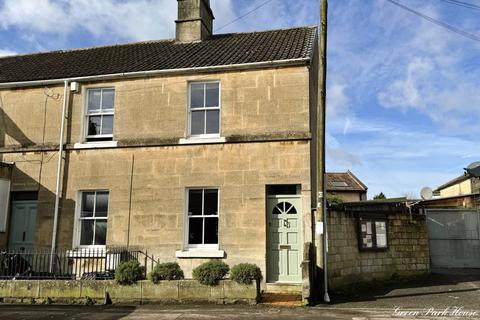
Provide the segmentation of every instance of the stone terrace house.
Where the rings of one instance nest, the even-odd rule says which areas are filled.
[[[212,35],[213,16],[208,0],[178,0],[179,9],[175,39],[5,57],[0,59],[0,161],[15,163],[10,188],[10,209],[5,217],[6,227],[0,238],[2,247],[27,249],[51,247],[73,249],[134,245],[147,249],[163,262],[178,261],[188,277],[194,267],[210,258],[221,258],[231,265],[242,262],[251,262],[260,266],[267,283],[302,283],[302,261],[316,259],[303,252],[305,243],[321,244],[314,234],[315,220],[322,219],[315,211],[323,161],[324,113],[317,103],[317,27],[307,27],[247,33]],[[64,160],[58,175],[59,148]],[[57,181],[59,199],[58,220],[56,207]],[[63,144],[58,143],[63,128]],[[62,111],[65,106],[65,119],[63,127]]]

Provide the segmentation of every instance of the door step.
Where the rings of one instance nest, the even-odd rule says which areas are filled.
[[[267,283],[265,292],[268,293],[284,294],[289,295],[300,295],[301,297],[302,291],[302,284],[280,283]]]
[[[297,294],[273,293],[263,292],[262,294],[261,303],[274,305],[281,306],[286,306],[297,307],[302,305],[302,298],[301,294]]]

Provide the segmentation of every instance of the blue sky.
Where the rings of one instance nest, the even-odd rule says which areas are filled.
[[[462,168],[471,162],[479,160],[478,138],[479,134],[480,78],[479,42],[464,38],[396,7],[385,0],[330,0],[329,23],[327,122],[327,170],[332,171],[351,170],[368,185],[370,197],[382,190],[388,196],[416,195],[423,186],[435,187],[462,173]],[[62,49],[173,37],[176,14],[176,0],[0,0],[0,55]],[[249,16],[224,28],[220,32],[247,31],[318,24],[319,0],[273,0]],[[480,11],[457,6],[442,0],[400,0],[403,4],[469,32],[480,36]],[[264,2],[264,0],[211,0],[216,19],[215,24],[217,29]],[[464,0],[479,5],[479,0]]]

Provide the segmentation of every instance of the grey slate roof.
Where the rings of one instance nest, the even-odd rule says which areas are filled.
[[[311,58],[315,42],[317,27],[301,27],[288,29],[246,33],[223,34],[215,35],[205,41],[189,43],[180,43],[170,40],[151,41],[64,51],[56,51],[0,58],[0,83],[56,79],[156,70],[164,70],[231,65],[247,63]]]

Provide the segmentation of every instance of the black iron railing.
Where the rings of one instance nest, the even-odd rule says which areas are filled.
[[[116,269],[122,262],[132,260],[138,260],[143,269],[143,272],[145,277],[157,262],[154,257],[137,248],[115,247],[109,248],[87,248],[68,250],[57,250],[52,254],[50,250],[37,249],[26,251],[27,250],[17,251],[13,250],[0,252],[0,279],[76,279],[103,280],[114,279]]]

